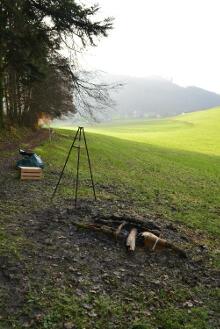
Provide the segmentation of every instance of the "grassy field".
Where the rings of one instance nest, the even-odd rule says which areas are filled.
[[[219,132],[220,128],[220,108],[216,108],[210,110],[185,114],[168,119],[131,122],[124,125],[123,124],[98,126],[94,129],[90,129],[90,131],[98,132],[107,135],[132,141],[147,143],[155,146],[171,148],[172,149],[189,151],[218,156],[220,153],[220,136]]]
[[[138,207],[154,213],[158,213],[175,221],[180,221],[191,227],[202,230],[216,237],[220,232],[219,220],[220,210],[220,132],[220,107],[210,110],[186,114],[168,119],[112,124],[99,125],[87,128],[89,145],[94,165],[95,178],[97,183],[115,187],[115,194],[127,199],[131,199],[135,201]],[[49,155],[52,161],[56,161],[58,165],[65,157],[66,149],[69,143],[67,139],[72,133],[66,130],[62,130],[63,137],[55,147],[56,152],[52,154],[50,145],[46,146],[39,150],[43,156]],[[85,165],[81,177],[86,178]],[[101,198],[104,192],[100,191]],[[115,197],[112,192],[110,197]]]
[[[89,147],[99,202],[95,205],[90,203],[92,195],[87,164],[84,150],[81,157],[79,198],[85,200],[86,207],[79,216],[73,205],[76,158],[75,150],[73,151],[55,200],[51,205],[50,198],[73,138],[75,131],[68,129],[56,129],[51,143],[45,139],[35,150],[45,160],[44,180],[35,182],[21,182],[16,171],[8,164],[9,156],[7,152],[2,153],[0,189],[0,329],[22,328],[45,329],[163,329],[219,329],[218,308],[217,269],[218,261],[220,202],[220,108],[167,119],[99,125],[86,128],[87,140]],[[121,213],[130,211],[132,215],[139,214],[158,221],[162,227],[170,227],[171,237],[178,238],[189,254],[188,258],[183,260],[171,253],[159,254],[152,252],[138,251],[131,255],[110,239],[99,237],[82,230],[73,230],[75,217],[82,222],[87,215],[90,220],[93,209],[99,214],[117,211]],[[17,150],[10,148],[12,165],[15,161]]]

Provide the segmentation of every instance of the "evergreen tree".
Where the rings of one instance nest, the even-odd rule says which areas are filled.
[[[87,7],[80,4],[74,0],[1,0],[0,5],[0,67],[0,126],[3,126],[3,117],[5,112],[9,124],[21,124],[26,122],[25,115],[29,117],[32,110],[36,113],[37,108],[36,103],[32,98],[43,84],[44,78],[46,84],[49,81],[47,75],[51,71],[50,58],[56,58],[63,42],[67,43],[71,39],[73,43],[77,39],[79,39],[84,49],[87,45],[95,46],[95,39],[100,36],[107,36],[108,30],[112,28],[112,21],[108,18],[103,21],[95,21],[94,18],[99,9],[97,6]],[[73,78],[70,67],[69,67],[69,76]],[[49,108],[46,104],[44,108]],[[64,67],[68,66],[67,62]]]

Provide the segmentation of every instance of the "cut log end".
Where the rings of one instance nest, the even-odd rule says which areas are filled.
[[[128,249],[128,250],[133,251],[135,250],[136,244],[137,229],[136,228],[132,228],[128,236],[126,241],[126,245]]]
[[[126,224],[125,220],[124,222],[123,222],[120,224],[115,232],[115,235],[116,239],[117,239],[122,229]]]
[[[185,258],[187,258],[187,256],[186,252],[177,246],[172,243],[171,243],[164,239],[162,239],[159,237],[149,232],[143,232],[142,235],[144,238],[144,246],[149,249],[153,251],[161,251],[165,249],[170,249],[177,253],[180,257]]]

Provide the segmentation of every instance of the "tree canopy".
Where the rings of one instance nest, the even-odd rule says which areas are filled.
[[[96,5],[88,7],[75,0],[1,0],[0,7],[0,126],[2,127],[4,124],[35,125],[37,121],[38,113],[44,112],[50,114],[55,117],[67,112],[76,110],[72,103],[73,91],[78,81],[72,70],[72,66],[67,59],[60,55],[60,50],[63,45],[68,45],[70,40],[74,45],[79,41],[83,50],[87,45],[94,46],[98,37],[105,37],[112,26],[112,18],[107,18],[101,21],[95,19],[100,7]],[[44,91],[47,90],[47,98]]]

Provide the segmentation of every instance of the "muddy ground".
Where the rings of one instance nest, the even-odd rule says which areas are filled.
[[[138,312],[138,306],[135,295],[142,295],[146,313],[148,317],[157,309],[165,306],[167,301],[159,298],[161,290],[175,299],[175,290],[184,288],[191,289],[198,287],[213,289],[219,285],[219,277],[218,272],[210,268],[208,264],[209,257],[207,248],[203,245],[196,245],[192,239],[177,226],[154,218],[153,222],[159,226],[163,236],[181,246],[187,251],[187,259],[183,259],[172,251],[154,252],[138,249],[133,253],[127,252],[124,245],[105,235],[90,231],[75,228],[74,222],[93,222],[95,219],[113,215],[119,217],[126,215],[134,219],[137,214],[129,210],[127,205],[108,202],[99,202],[95,205],[91,202],[82,202],[77,209],[67,203],[62,209],[53,207],[42,211],[35,211],[32,215],[18,217],[14,225],[10,225],[10,234],[22,231],[27,246],[21,251],[21,261],[5,256],[0,256],[0,290],[3,291],[4,307],[0,315],[4,319],[10,318],[10,314],[17,314],[19,323],[27,327],[35,327],[37,316],[41,318],[44,314],[44,308],[40,308],[37,304],[32,306],[32,311],[27,315],[23,310],[32,289],[40,294],[42,289],[47,286],[59,289],[63,287],[68,287],[79,297],[85,310],[95,323],[98,313],[94,310],[94,306],[83,301],[89,292],[94,295],[99,294],[108,296],[116,301],[122,299],[132,305],[133,312]],[[179,307],[189,308],[206,304],[205,296],[195,298],[192,293],[192,297],[182,302],[177,298],[176,302]],[[213,327],[217,327],[217,315],[213,311],[209,320]],[[126,315],[130,322],[135,313]],[[146,222],[152,223],[152,218],[146,218]],[[115,319],[115,328],[121,328]],[[62,328],[61,322],[56,328]]]

